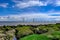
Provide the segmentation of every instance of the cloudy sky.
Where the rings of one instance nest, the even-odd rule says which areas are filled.
[[[16,21],[23,20],[21,18],[29,19],[34,18],[40,19],[43,20],[52,20],[53,21],[54,20],[59,21],[60,19],[60,0],[0,0],[0,21]]]

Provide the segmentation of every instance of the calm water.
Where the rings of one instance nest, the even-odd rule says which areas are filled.
[[[18,39],[14,36],[13,40],[17,40]]]
[[[44,22],[46,23],[40,22],[26,22],[14,21],[0,21],[0,26],[6,25],[10,25],[10,26],[14,25],[15,26],[20,24],[23,25],[34,25],[45,24],[56,24],[54,23],[50,23]]]
[[[9,26],[13,25],[17,25],[21,23],[18,21],[0,21],[0,26],[7,25],[11,25]]]

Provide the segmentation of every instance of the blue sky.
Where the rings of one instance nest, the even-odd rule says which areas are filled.
[[[54,20],[59,21],[60,19],[60,0],[0,0],[0,21],[18,21],[23,19],[21,19],[22,17],[25,18],[27,21],[27,19],[36,18],[42,18],[43,21],[43,19],[46,20]]]

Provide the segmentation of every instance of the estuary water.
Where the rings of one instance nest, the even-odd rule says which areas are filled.
[[[57,23],[52,23],[48,22],[50,23],[46,22],[45,23],[43,22],[26,22],[14,21],[0,21],[0,26],[6,25],[7,27],[7,25],[10,26],[16,26],[20,24],[23,25],[35,25],[46,24],[55,24]]]
[[[18,39],[14,36],[13,40],[17,40]]]
[[[18,21],[0,21],[0,26],[7,25],[11,26],[15,26],[21,23]]]

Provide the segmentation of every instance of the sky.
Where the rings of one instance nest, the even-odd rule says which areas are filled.
[[[60,0],[0,0],[0,21],[19,21],[23,19],[21,18],[25,18],[25,20],[29,19],[30,21],[33,17],[34,18],[38,20],[40,19],[43,20],[48,20],[55,21],[53,20],[60,21]]]

